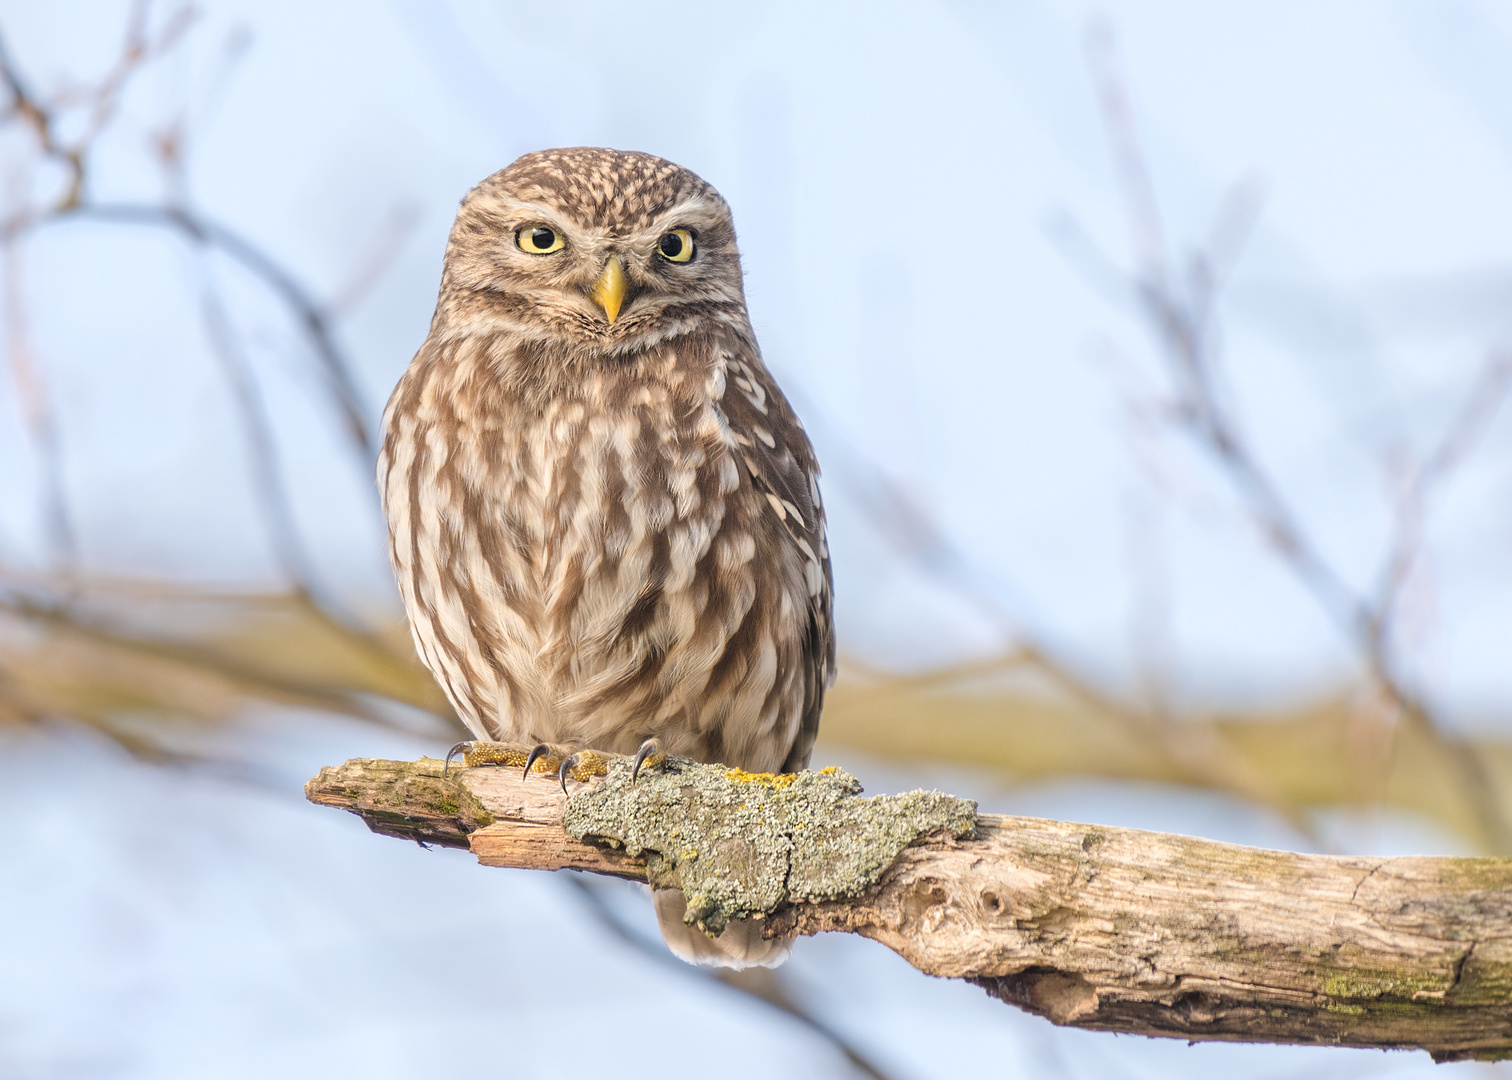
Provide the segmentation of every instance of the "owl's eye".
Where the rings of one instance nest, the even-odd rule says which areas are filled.
[[[546,254],[560,250],[565,246],[565,240],[556,230],[542,225],[529,225],[520,229],[517,234],[517,244],[523,251],[533,254]]]
[[[685,263],[691,260],[695,252],[694,238],[689,229],[679,228],[670,231],[659,240],[658,249],[662,256],[672,262]]]

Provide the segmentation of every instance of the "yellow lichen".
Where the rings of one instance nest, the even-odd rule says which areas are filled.
[[[796,780],[797,774],[786,773],[782,774],[766,773],[753,773],[738,768],[726,770],[726,778],[735,783],[754,783],[777,789],[789,787]]]

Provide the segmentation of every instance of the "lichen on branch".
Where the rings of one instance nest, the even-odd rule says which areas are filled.
[[[655,886],[682,888],[687,898],[687,923],[718,935],[730,919],[768,916],[786,904],[851,900],[871,889],[911,843],[936,832],[963,839],[975,835],[976,803],[936,792],[919,791],[863,799],[857,778],[835,768],[784,775],[754,774],[671,757],[659,772],[643,772],[633,783],[628,761],[613,760],[606,778],[573,794],[564,811],[564,827],[573,839],[607,843],[646,860],[648,879]]]

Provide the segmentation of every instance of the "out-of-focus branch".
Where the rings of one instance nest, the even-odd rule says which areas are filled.
[[[0,257],[3,261],[6,352],[24,426],[38,460],[46,533],[53,557],[65,576],[72,573],[77,561],[77,542],[68,500],[58,424],[31,342],[19,236],[0,237]]]
[[[1430,452],[1419,461],[1403,461],[1398,471],[1392,543],[1368,606],[1376,612],[1382,639],[1378,646],[1384,651],[1391,646],[1384,632],[1395,624],[1402,594],[1423,553],[1424,532],[1430,512],[1429,502],[1474,448],[1506,398],[1512,382],[1512,357],[1498,352],[1487,358],[1453,417]]]
[[[739,970],[706,968],[687,964],[675,958],[660,940],[652,940],[638,932],[620,916],[602,890],[613,885],[585,875],[564,875],[565,883],[582,897],[593,917],[616,938],[645,958],[687,978],[716,983],[734,992],[781,1012],[836,1049],[856,1071],[875,1080],[888,1080],[888,1074],[847,1037],[800,1004],[786,989],[781,971],[761,967]]]
[[[114,114],[118,98],[130,78],[178,43],[196,15],[192,6],[180,7],[154,36],[146,31],[148,4],[139,2],[133,7],[123,48],[111,69],[96,83],[75,93],[87,109],[87,121],[78,137],[65,143],[58,134],[61,113],[73,103],[67,95],[44,99],[34,93],[0,37],[0,80],[10,92],[9,117],[22,121],[34,133],[42,158],[61,163],[70,177],[62,193],[47,206],[38,207],[24,201],[5,216],[4,239],[12,242],[26,233],[78,218],[172,230],[194,245],[224,254],[260,279],[290,311],[322,369],[345,428],[364,470],[377,450],[351,364],[335,340],[330,306],[319,303],[293,272],[235,230],[193,209],[186,201],[181,182],[184,150],[182,130],[157,137],[153,147],[177,194],[174,202],[161,204],[97,202],[88,195],[89,155]],[[223,352],[224,334],[216,349]],[[13,281],[18,267],[6,275]]]
[[[284,572],[301,590],[313,595],[316,588],[311,560],[304,546],[278,463],[278,454],[270,422],[262,397],[207,266],[200,265],[202,308],[213,351],[217,355],[243,416],[252,482],[260,497],[273,549]]]
[[[149,0],[133,0],[123,44],[112,67],[95,83],[47,99],[33,92],[0,35],[0,80],[11,96],[6,112],[24,122],[34,133],[43,156],[63,166],[68,180],[52,208],[64,212],[79,205],[85,197],[88,175],[87,161],[96,141],[114,116],[123,88],[140,69],[174,47],[197,17],[197,11],[188,3],[177,8],[155,35],[148,32]],[[78,136],[68,141],[59,132],[59,113],[81,107],[87,115]],[[7,232],[19,223],[17,214],[7,224]],[[22,209],[19,218],[30,216],[30,212]]]
[[[369,473],[376,442],[352,367],[335,334],[336,312],[370,286],[396,249],[406,223],[401,219],[383,223],[378,250],[365,253],[359,272],[330,303],[321,303],[297,274],[262,246],[193,206],[187,183],[188,112],[149,135],[148,149],[165,174],[165,198],[160,202],[103,202],[92,189],[92,155],[133,78],[182,42],[197,13],[185,3],[152,29],[148,0],[133,0],[121,48],[107,70],[95,80],[46,94],[37,92],[0,35],[0,92],[7,96],[0,121],[31,135],[36,153],[17,158],[17,167],[47,165],[62,170],[58,187],[35,192],[31,177],[14,189],[0,224],[6,279],[7,354],[28,430],[37,449],[49,535],[69,574],[22,582],[10,568],[0,567],[0,633],[14,645],[0,662],[0,705],[16,718],[72,714],[136,750],[186,756],[133,734],[132,713],[210,721],[257,701],[309,706],[383,720],[379,696],[423,707],[445,721],[451,711],[416,661],[407,638],[390,625],[372,626],[352,616],[319,579],[294,515],[262,395],[241,335],[215,284],[211,257],[223,257],[261,283],[286,309],[318,365],[358,467]],[[163,607],[164,626],[146,630],[99,617],[119,599],[107,583],[80,578],[72,587],[75,542],[62,480],[59,427],[28,337],[20,244],[47,228],[85,222],[157,230],[182,238],[196,256],[205,333],[241,415],[256,494],[277,560],[296,593],[252,602],[144,585],[144,600]],[[186,637],[179,623],[197,600],[241,625],[224,633],[202,630]],[[246,34],[229,38],[221,76],[246,46]],[[305,644],[298,658],[282,651],[297,640]],[[274,622],[282,624],[284,637],[262,634]],[[238,635],[239,649],[221,648]]]
[[[35,222],[37,228],[73,217],[118,224],[168,229],[192,243],[210,248],[232,259],[267,285],[291,311],[321,366],[344,423],[346,433],[364,468],[376,453],[375,434],[371,431],[349,359],[338,345],[328,311],[294,275],[267,252],[226,225],[184,207],[121,203],[84,203]]]
[[[1215,331],[1218,296],[1256,214],[1253,197],[1244,193],[1232,200],[1209,246],[1192,251],[1184,279],[1173,274],[1170,246],[1161,223],[1127,92],[1106,26],[1097,26],[1089,37],[1089,58],[1132,237],[1133,264],[1128,283],[1170,377],[1172,400],[1166,414],[1175,427],[1216,464],[1268,546],[1330,617],[1342,636],[1353,645],[1371,681],[1403,721],[1441,741],[1457,762],[1469,795],[1476,806],[1483,840],[1496,851],[1512,850],[1512,830],[1485,765],[1464,741],[1445,738],[1427,702],[1410,687],[1392,644],[1399,594],[1417,560],[1430,497],[1459,464],[1507,392],[1512,376],[1505,358],[1493,357],[1439,445],[1421,462],[1407,467],[1386,563],[1374,593],[1363,593],[1330,561],[1255,452],[1221,390],[1221,359]]]
[[[1005,650],[984,660],[955,665],[920,676],[892,676],[867,670],[854,658],[846,659],[846,671],[864,672],[871,688],[832,695],[826,716],[834,715],[838,703],[849,711],[882,706],[886,698],[907,698],[924,690],[927,683],[946,691],[980,676],[991,676],[1018,669],[1038,675],[1057,690],[1165,759],[1167,777],[1176,782],[1227,792],[1274,809],[1305,837],[1313,835],[1313,825],[1297,803],[1284,797],[1273,781],[1234,752],[1225,734],[1213,726],[1187,723],[1158,708],[1143,708],[1108,692],[1024,612],[1013,610],[1015,591],[967,554],[881,469],[832,436],[829,459],[846,480],[846,488],[890,544],[906,560],[967,603],[1005,639]],[[919,756],[936,758],[957,740],[947,737],[917,751]],[[813,403],[803,403],[805,415],[823,415]],[[962,748],[980,744],[961,740]],[[1005,716],[1000,723],[1018,722]]]
[[[24,331],[26,314],[20,294],[22,269],[18,246],[25,235],[68,221],[86,220],[166,230],[180,236],[204,256],[214,252],[229,258],[266,285],[290,312],[322,370],[360,468],[366,472],[377,449],[351,365],[335,339],[331,305],[322,305],[288,268],[237,231],[191,208],[184,183],[185,121],[157,134],[151,146],[164,170],[172,197],[163,204],[96,202],[89,193],[90,153],[112,119],[124,86],[150,62],[175,47],[196,16],[192,6],[179,7],[156,33],[148,33],[148,4],[141,0],[132,7],[122,48],[111,68],[97,82],[46,98],[34,92],[0,37],[0,81],[11,95],[6,119],[18,120],[34,133],[40,157],[63,165],[69,178],[61,194],[43,206],[20,197],[4,219],[8,354],[28,425],[41,462],[50,534],[69,565],[75,545],[62,482],[57,422],[49,407]],[[377,638],[340,613],[339,601],[318,583],[285,491],[270,423],[229,313],[223,308],[203,256],[201,297],[207,335],[242,416],[258,495],[280,565],[298,589],[319,600],[319,606],[373,646]],[[64,115],[81,109],[86,113],[79,135],[65,141],[59,133]],[[373,270],[366,271],[346,292],[350,294],[371,283]],[[398,227],[386,229],[392,248]]]
[[[145,758],[202,761],[217,757],[217,734],[226,720],[281,707],[344,715],[441,739],[463,731],[433,680],[411,652],[404,627],[392,624],[377,641],[332,620],[307,597],[222,594],[140,582],[127,584],[81,579],[76,596],[61,600],[53,584],[0,573],[0,719],[33,724],[61,716],[86,724]]]

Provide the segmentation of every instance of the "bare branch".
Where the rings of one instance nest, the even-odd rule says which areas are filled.
[[[1394,533],[1391,547],[1379,576],[1372,603],[1383,629],[1389,630],[1394,624],[1401,593],[1420,558],[1431,500],[1470,454],[1503,403],[1512,384],[1512,356],[1500,352],[1489,356],[1464,396],[1459,409],[1433,448],[1419,461],[1405,461],[1399,470],[1394,510]],[[1383,642],[1383,648],[1389,648],[1391,642]]]
[[[1435,483],[1459,461],[1498,404],[1512,375],[1500,361],[1490,364],[1448,434],[1423,464],[1409,471],[1381,584],[1373,595],[1361,594],[1330,561],[1261,461],[1220,392],[1221,360],[1214,329],[1217,298],[1259,210],[1259,194],[1240,187],[1221,216],[1209,246],[1192,254],[1186,282],[1176,282],[1169,273],[1169,246],[1160,220],[1145,159],[1107,25],[1098,22],[1089,34],[1090,64],[1130,222],[1134,289],[1174,389],[1173,423],[1224,475],[1248,516],[1272,550],[1325,611],[1404,722],[1437,734],[1440,727],[1425,701],[1411,691],[1390,645],[1396,598],[1416,558],[1426,509],[1423,480]],[[1458,764],[1480,817],[1484,841],[1497,851],[1512,851],[1512,831],[1483,762],[1456,740],[1442,740]]]
[[[1093,73],[1106,135],[1113,154],[1115,171],[1126,203],[1132,246],[1141,278],[1163,287],[1166,278],[1167,250],[1157,202],[1145,159],[1138,145],[1132,105],[1119,65],[1111,28],[1104,18],[1093,23],[1086,40],[1088,61]]]
[[[602,889],[611,885],[583,875],[566,875],[564,881],[581,896],[593,917],[613,935],[644,958],[686,977],[706,983],[712,982],[776,1010],[792,1019],[836,1049],[858,1072],[875,1080],[888,1080],[888,1074],[851,1040],[796,1001],[784,986],[780,971],[760,967],[741,970],[713,969],[686,964],[673,956],[662,943],[645,937],[623,920],[603,894]]]
[[[1504,990],[1512,974],[1512,918],[1503,899],[1512,884],[1512,859],[1346,858],[1265,851],[1172,835],[980,814],[972,836],[927,835],[903,847],[876,876],[825,878],[830,899],[811,899],[797,886],[777,889],[770,907],[753,910],[773,936],[849,931],[877,940],[928,974],[974,981],[996,997],[1063,1025],[1185,1039],[1423,1048],[1440,1060],[1512,1057],[1512,1013]],[[850,807],[831,802],[813,773],[780,787],[675,758],[672,771],[631,782],[624,762],[565,799],[551,778],[496,767],[459,770],[445,778],[439,761],[398,762],[358,759],[324,770],[305,787],[311,801],[357,812],[377,833],[470,849],[484,865],[542,869],[568,868],[653,881],[698,895],[690,881],[717,880],[765,896],[765,879],[797,882],[809,871],[808,845],[866,849],[867,838],[902,824],[901,802],[855,799]],[[784,813],[808,826],[791,830],[787,858],[769,868],[750,846],[720,841],[719,836],[750,835],[750,807],[764,821]],[[672,843],[660,844],[641,830],[649,813]],[[721,787],[740,786],[738,797],[724,798]],[[584,819],[594,828],[577,840]]]
[[[84,203],[66,214],[44,219],[39,225],[69,217],[87,218],[110,223],[171,229],[194,243],[208,245],[236,261],[269,286],[295,316],[326,376],[328,386],[339,409],[352,446],[366,469],[377,451],[350,362],[337,343],[329,314],[297,277],[264,250],[229,227],[184,208],[122,203],[98,204]]]
[[[0,78],[11,95],[10,112],[24,120],[33,130],[42,154],[63,166],[68,175],[67,185],[51,209],[65,212],[78,206],[84,198],[88,174],[87,160],[96,140],[114,117],[121,92],[129,80],[147,64],[175,46],[198,15],[192,6],[184,5],[175,12],[155,37],[147,32],[148,0],[134,0],[122,48],[109,72],[80,95],[87,104],[88,116],[78,137],[66,143],[58,134],[59,112],[70,103],[66,100],[42,101],[31,90],[0,37]]]
[[[346,281],[333,290],[323,307],[327,318],[332,319],[348,313],[367,295],[392,265],[419,217],[419,211],[415,205],[406,203],[392,208],[375,230],[374,235],[367,247],[355,260]]]
[[[202,251],[199,266],[202,315],[207,334],[241,416],[247,451],[245,456],[275,556],[286,576],[298,589],[313,596],[324,595],[317,581],[312,559],[305,547],[284,482],[271,421],[248,360],[243,353]]]
[[[832,431],[826,439],[827,461],[847,479],[846,488],[890,544],[913,565],[971,605],[1004,639],[1004,651],[986,659],[943,668],[921,676],[882,676],[877,673],[877,694],[884,696],[917,687],[921,679],[944,687],[979,674],[998,673],[1017,667],[1037,672],[1070,697],[1120,725],[1168,762],[1174,775],[1184,782],[1231,793],[1273,808],[1304,836],[1313,836],[1315,827],[1298,806],[1280,797],[1274,785],[1231,753],[1222,734],[1210,727],[1199,728],[1160,711],[1143,710],[1102,689],[1049,634],[1008,599],[1015,592],[948,537],[901,486]],[[823,411],[815,402],[802,402],[804,414],[822,424]],[[854,658],[847,658],[847,671],[864,667]]]
[[[3,262],[6,351],[23,422],[39,462],[43,515],[48,543],[55,562],[65,575],[72,573],[78,561],[78,548],[66,487],[60,433],[50,398],[32,346],[18,237],[0,237],[0,258]]]

